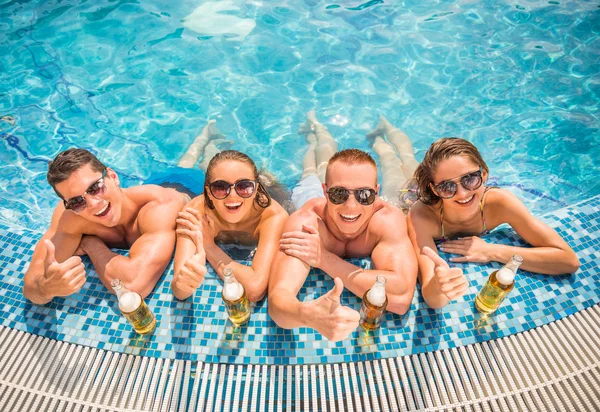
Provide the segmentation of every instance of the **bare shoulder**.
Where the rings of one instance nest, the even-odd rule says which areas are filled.
[[[520,204],[522,203],[518,197],[509,191],[504,189],[498,188],[492,188],[487,191],[485,195],[485,200],[484,202],[485,206],[510,206],[511,203],[516,203]]]
[[[178,213],[190,198],[188,196],[173,189],[160,187],[155,185],[142,185],[128,190],[127,195],[139,206],[138,219],[138,223],[143,231],[157,230],[175,227],[175,220]]]
[[[439,228],[439,211],[433,206],[427,205],[419,201],[411,207],[407,217],[408,224],[416,230],[430,232],[433,234],[437,232]]]
[[[324,209],[326,202],[326,200],[322,198],[316,198],[308,201],[299,209],[292,213],[285,226],[286,230],[300,230],[302,225],[318,225],[319,221],[323,220],[324,214]]]
[[[276,201],[272,199],[271,203],[263,212],[261,216],[261,222],[265,223],[268,222],[278,221],[282,221],[288,218],[289,216],[288,212]]]
[[[186,203],[182,209],[189,208],[191,208],[200,212],[200,213],[204,213],[205,204],[204,195],[205,194],[201,194],[201,195],[195,197]]]
[[[372,233],[382,235],[388,233],[402,233],[406,228],[406,219],[404,214],[401,209],[386,202],[382,201],[381,203],[376,203],[375,206],[376,210],[370,220],[368,230]]]
[[[498,188],[494,188],[493,190],[488,190],[485,196],[484,207],[484,212],[487,219],[490,219],[491,226],[494,227],[502,223],[507,223],[516,216],[526,217],[531,214],[523,202],[514,194],[507,190]]]

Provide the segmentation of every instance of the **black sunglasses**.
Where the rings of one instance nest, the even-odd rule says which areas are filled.
[[[68,200],[63,200],[65,209],[73,211],[75,213],[80,213],[84,211],[87,206],[87,202],[84,197],[84,195],[95,196],[101,196],[105,194],[106,190],[106,186],[104,183],[104,179],[107,173],[107,169],[105,169],[102,174],[101,178],[96,181],[90,185],[88,189],[80,196],[74,197]]]
[[[440,198],[449,199],[455,195],[458,189],[458,185],[454,180],[458,180],[461,186],[465,189],[470,191],[478,189],[483,184],[482,171],[481,166],[478,170],[450,180],[443,181],[438,184],[433,186]]]
[[[366,206],[372,204],[375,200],[377,193],[375,189],[365,188],[357,189],[353,190],[340,187],[333,187],[327,190],[328,198],[332,203],[337,205],[345,203],[348,199],[351,193],[353,193],[355,198],[359,204]]]
[[[214,198],[220,200],[227,198],[231,192],[231,188],[233,187],[238,195],[243,198],[249,198],[255,193],[256,189],[257,182],[252,180],[247,179],[243,179],[231,184],[222,180],[218,180],[213,182],[208,185],[210,191]]]

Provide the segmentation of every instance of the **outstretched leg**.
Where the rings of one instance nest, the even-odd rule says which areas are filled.
[[[315,134],[310,130],[306,135],[309,146],[304,156],[303,161],[303,171],[301,179],[304,179],[311,175],[317,175],[317,161],[316,154],[317,140]]]
[[[389,123],[389,122],[384,116],[380,116],[379,122],[375,130],[367,135],[370,139],[376,136],[385,136],[390,143],[394,146],[401,159],[403,165],[402,169],[404,175],[407,180],[411,179],[419,163],[416,160],[414,154],[414,149],[409,137],[403,132]]]
[[[392,145],[387,142],[380,136],[375,136],[372,145],[380,160],[382,177],[382,181],[380,197],[392,204],[399,205],[399,190],[406,186],[407,180],[404,175],[403,169],[403,165],[395,150]]]
[[[215,124],[216,120],[209,120],[207,124],[189,147],[185,154],[181,157],[178,163],[178,167],[191,168],[195,165],[202,154],[209,141],[215,138],[221,138],[222,136],[217,129]]]
[[[207,171],[210,160],[224,149],[229,148],[233,141],[225,139],[211,139],[206,145],[203,152],[202,159],[199,165],[199,168],[205,171]]]
[[[319,122],[316,118],[314,110],[307,113],[307,120],[303,128],[305,130],[309,130],[313,132],[316,138],[316,142],[315,153],[317,174],[321,182],[325,182],[325,176],[327,165],[331,157],[337,152],[338,148],[337,143],[331,135],[326,127]]]

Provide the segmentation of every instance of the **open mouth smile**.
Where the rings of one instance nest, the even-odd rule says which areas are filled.
[[[355,222],[361,215],[361,214],[354,215],[350,215],[339,213],[341,214],[339,214],[343,221],[351,223],[351,222]]]
[[[242,202],[236,202],[234,203],[226,203],[225,206],[228,211],[234,212],[238,210],[239,210],[242,205]]]
[[[475,196],[476,195],[472,195],[466,199],[462,200],[456,200],[455,202],[463,206],[466,206],[471,204]]]
[[[109,213],[111,209],[111,205],[110,202],[108,202],[103,209],[93,215],[99,217],[104,217]]]

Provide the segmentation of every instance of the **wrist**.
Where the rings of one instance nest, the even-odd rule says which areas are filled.
[[[326,268],[328,264],[331,259],[332,253],[327,250],[328,249],[322,248],[320,258],[318,262],[316,262],[317,264],[316,268],[320,269],[326,272],[327,272],[325,268]]]
[[[43,299],[44,303],[46,303],[50,302],[53,298],[53,296],[49,296],[45,290],[44,287],[44,280],[42,275],[41,277],[37,278],[35,283],[36,285],[38,294],[42,301]]]
[[[299,302],[299,311],[301,323],[306,326],[316,330],[312,321],[313,319],[313,307],[312,303],[315,301],[311,301],[309,302]]]
[[[93,246],[93,245],[99,243],[97,242],[101,242],[103,243],[100,239],[95,236],[88,235],[84,235],[81,240],[80,243],[79,248],[88,255],[90,250]]]
[[[506,257],[507,253],[506,252],[507,246],[494,244],[495,245],[489,245],[489,249],[488,256],[491,262],[492,261],[502,263],[506,263],[510,258],[510,256]]]

